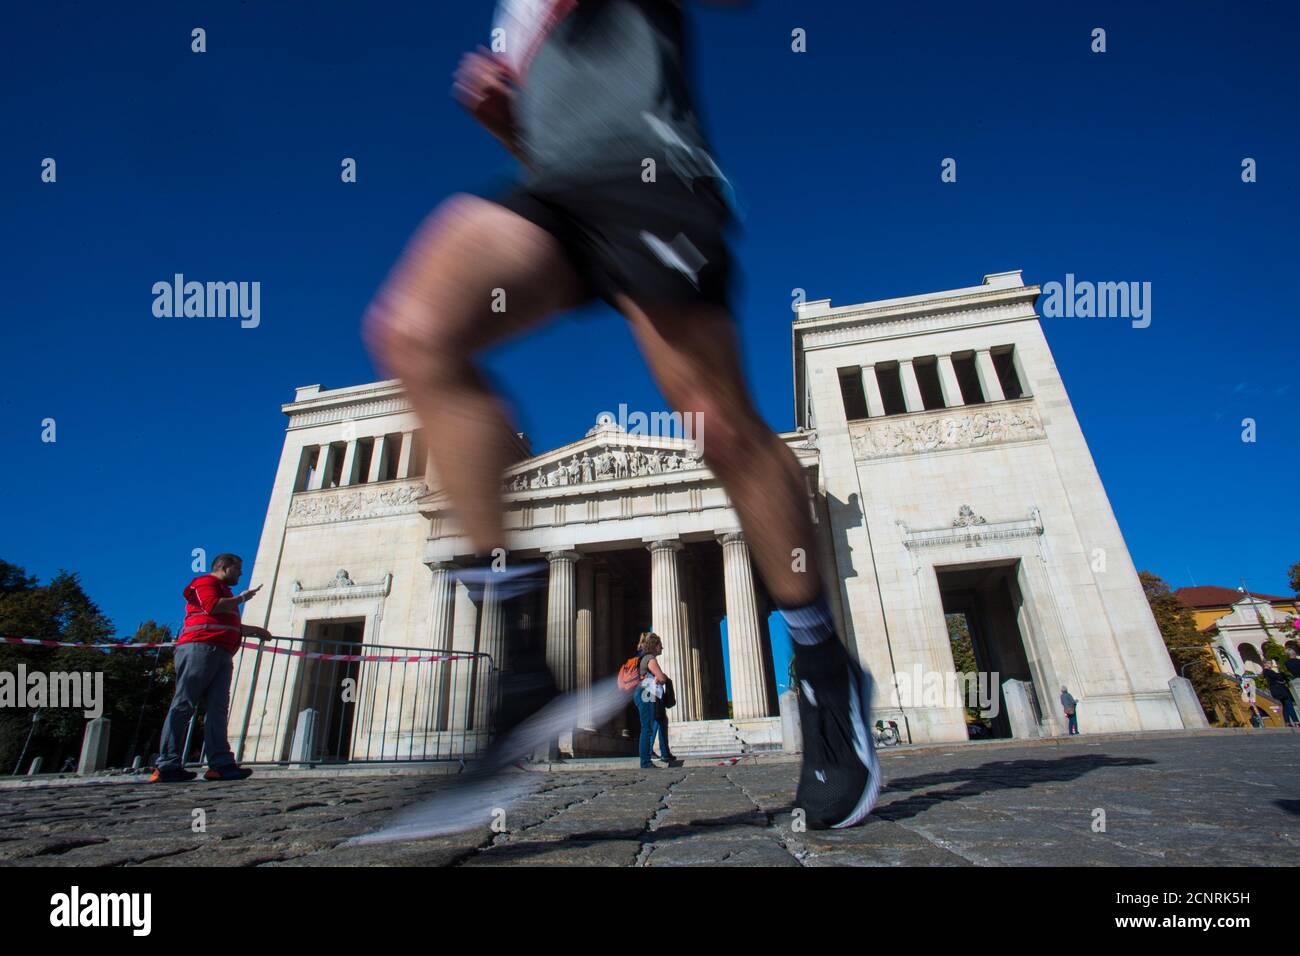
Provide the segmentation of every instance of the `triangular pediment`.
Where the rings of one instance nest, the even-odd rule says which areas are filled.
[[[713,474],[703,462],[699,447],[703,439],[702,432],[688,438],[645,434],[603,420],[591,428],[583,438],[511,464],[504,472],[502,490],[507,507],[512,501],[535,502],[558,496],[571,497],[576,493],[613,491],[684,482],[714,482]],[[816,460],[818,454],[815,434],[802,431],[781,436],[802,461]],[[430,516],[447,506],[446,494],[438,487],[420,500],[420,512]]]
[[[604,490],[624,483],[653,485],[657,479],[665,480],[689,473],[698,480],[712,480],[712,475],[703,463],[696,440],[684,437],[665,437],[633,433],[613,423],[595,425],[583,438],[511,464],[504,473],[502,490],[508,501],[516,498],[539,499],[560,491],[570,493],[579,487]],[[445,502],[442,490],[436,490],[421,500],[422,511],[436,510]]]
[[[696,442],[690,438],[664,437],[635,434],[610,425],[593,427],[584,438],[512,465],[504,474],[505,491],[520,491],[662,475],[705,468]]]

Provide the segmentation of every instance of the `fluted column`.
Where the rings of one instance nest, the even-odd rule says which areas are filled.
[[[505,666],[506,635],[503,603],[500,599],[497,584],[489,577],[484,588],[479,617],[478,652],[489,658],[479,658],[475,663],[475,713],[473,728],[478,731],[487,732],[490,728],[493,701],[496,693],[495,673]]]
[[[455,583],[454,572],[457,566],[452,562],[429,562],[428,566],[431,573],[429,599],[430,605],[430,622],[428,644],[430,649],[447,651],[451,649],[454,614],[453,587]],[[450,687],[450,663],[440,662],[433,665],[436,669],[433,685],[434,690],[427,703],[430,709],[429,717],[419,722],[420,726],[438,730],[446,730]]]
[[[862,369],[862,382],[868,408],[868,418],[876,418],[885,415],[882,395],[880,389],[878,379],[873,365],[864,365]]]
[[[575,578],[574,565],[580,557],[577,551],[562,549],[548,552],[549,572],[545,658],[560,691],[573,691],[576,687],[575,632]]]
[[[610,626],[610,576],[608,570],[600,569],[594,573],[594,678],[599,679],[613,672],[615,668],[611,666],[612,654]]]
[[[652,628],[661,638],[664,648],[660,664],[667,676],[673,680],[681,720],[697,720],[693,707],[694,693],[689,628],[682,599],[681,577],[678,555],[684,546],[677,540],[656,540],[647,545],[651,554]]]
[[[986,402],[1001,401],[1005,398],[989,349],[976,350],[976,369],[983,396]]]
[[[770,712],[762,645],[762,631],[758,615],[757,600],[748,546],[741,533],[728,533],[721,536],[723,555],[733,719],[765,718]]]
[[[579,707],[578,727],[585,729],[593,729],[590,714],[591,686],[594,674],[594,623],[594,567],[591,559],[581,559],[577,564],[576,610],[575,621],[575,673]]]
[[[937,357],[939,379],[945,407],[950,408],[964,406],[964,400],[962,396],[959,382],[956,376],[951,354],[944,354]]]

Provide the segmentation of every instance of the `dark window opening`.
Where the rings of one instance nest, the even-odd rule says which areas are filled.
[[[315,468],[320,446],[312,445],[302,449],[300,460],[294,486],[294,492],[306,491],[311,485],[311,481],[315,472]]]
[[[1014,355],[1012,347],[1002,351],[995,351],[990,354],[1005,397],[1009,399],[1017,399],[1022,397],[1024,392],[1015,369]]]
[[[390,481],[396,479],[402,441],[402,433],[391,433],[384,436],[384,443],[378,481]]]
[[[981,404],[985,401],[980,385],[973,352],[952,355],[952,363],[964,404],[970,405]]]
[[[898,363],[892,362],[875,366],[875,371],[884,409],[886,415],[902,414],[906,412],[906,406],[901,381]]]
[[[923,408],[928,410],[945,408],[939,376],[937,358],[932,356],[913,360],[913,366],[921,395]]]
[[[422,432],[418,430],[412,434],[412,446],[409,467],[409,473],[408,477],[413,478],[425,476],[427,461],[427,451],[424,446]]]
[[[326,487],[332,488],[339,487],[342,483],[344,457],[346,453],[346,443],[332,443],[329,447],[329,456]]]
[[[839,383],[846,419],[850,421],[868,418],[868,407],[862,381],[862,369],[857,366],[838,369]]]
[[[358,440],[355,461],[355,484],[367,483],[369,478],[375,442],[375,438],[363,438]]]

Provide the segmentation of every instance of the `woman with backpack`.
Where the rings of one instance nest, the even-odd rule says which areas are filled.
[[[669,680],[658,664],[658,656],[663,653],[662,642],[659,636],[652,632],[643,632],[640,636],[637,647],[636,666],[636,690],[634,697],[640,721],[639,754],[641,769],[651,769],[657,767],[651,761],[653,739],[657,728],[662,758],[670,761],[674,759],[668,749],[666,711],[661,707],[665,688]]]

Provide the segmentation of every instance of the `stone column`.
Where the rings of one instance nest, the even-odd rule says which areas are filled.
[[[396,473],[396,478],[403,479],[410,477],[411,456],[414,442],[414,432],[402,432],[401,437],[401,442]]]
[[[1027,398],[1032,396],[1030,381],[1023,362],[1020,349],[1013,347],[1011,353],[1013,368],[1016,376],[1020,385],[1022,398]]]
[[[340,480],[340,486],[352,485],[356,483],[356,477],[354,473],[356,466],[356,457],[358,449],[358,441],[354,439],[346,444]]]
[[[453,573],[457,566],[452,562],[428,562],[431,574],[430,593],[430,625],[428,643],[430,649],[446,651],[452,647],[452,629],[454,617],[453,588],[455,581]],[[417,715],[417,727],[435,730],[446,730],[449,704],[450,678],[449,664],[441,662],[432,665],[435,669],[432,685],[433,689],[426,704],[431,709],[427,715]]]
[[[575,634],[575,580],[574,565],[581,556],[575,551],[564,549],[546,552],[550,568],[549,575],[545,656],[560,691],[567,692],[574,690],[576,685]]]
[[[986,402],[1003,401],[1005,397],[989,349],[976,350],[976,368],[983,396]]]
[[[684,546],[677,540],[660,539],[647,544],[651,554],[652,630],[662,639],[664,648],[660,663],[667,676],[673,680],[681,720],[696,720],[692,703],[694,695],[689,635],[682,602],[681,578],[678,555]]]
[[[907,412],[924,411],[924,405],[913,363],[911,359],[905,359],[899,361],[899,372],[904,396],[905,408]]]
[[[387,436],[382,434],[375,437],[367,479],[369,483],[379,482],[384,457],[388,440]]]
[[[324,443],[318,447],[314,468],[308,490],[319,490],[323,488],[329,459],[330,443]]]
[[[883,400],[875,370],[874,365],[864,365],[862,369],[862,381],[868,408],[868,418],[876,418],[885,415]]]
[[[945,407],[950,408],[963,406],[964,402],[953,364],[951,353],[937,356],[940,385]]]
[[[583,558],[577,564],[576,612],[574,625],[575,635],[575,674],[577,691],[579,696],[579,715],[578,726],[583,729],[592,730],[590,712],[591,688],[595,670],[594,567],[591,559]]]
[[[493,703],[496,690],[495,672],[505,667],[506,635],[503,603],[500,599],[497,585],[490,577],[485,584],[479,618],[478,652],[489,656],[491,661],[480,657],[475,664],[475,715],[473,728],[484,733],[490,730]]]
[[[757,600],[748,546],[741,533],[728,533],[721,536],[723,551],[729,654],[732,689],[733,719],[749,719],[769,716],[770,708],[762,645],[762,629],[759,622]]]

